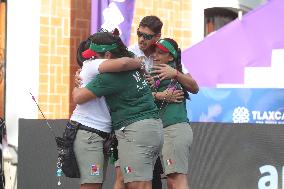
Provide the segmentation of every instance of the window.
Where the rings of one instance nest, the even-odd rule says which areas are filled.
[[[204,23],[205,25],[204,30],[205,28],[204,35],[206,36],[212,32],[213,32],[219,29],[230,22],[238,17],[238,15],[234,9],[230,8],[219,8],[215,7],[217,8],[209,8],[204,10]]]

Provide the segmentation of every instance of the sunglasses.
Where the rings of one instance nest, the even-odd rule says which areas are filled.
[[[139,31],[137,31],[137,36],[139,37],[144,36],[142,37],[146,40],[151,40],[155,35],[154,33],[154,35],[143,33]]]

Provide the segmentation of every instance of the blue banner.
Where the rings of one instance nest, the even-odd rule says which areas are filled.
[[[187,101],[188,116],[191,122],[214,122],[237,123],[252,123],[275,124],[284,124],[284,89],[276,89],[244,88],[202,88],[197,95],[191,95],[191,100]]]

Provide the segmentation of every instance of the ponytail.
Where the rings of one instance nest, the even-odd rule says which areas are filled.
[[[178,48],[177,53],[177,57],[175,63],[177,71],[180,71],[178,72],[183,73],[182,69],[181,58],[181,50],[182,49]],[[181,84],[182,89],[184,93],[184,96],[186,99],[190,99],[189,95],[187,91],[183,85]]]

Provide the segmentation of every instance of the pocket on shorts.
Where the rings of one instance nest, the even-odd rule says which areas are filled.
[[[90,132],[91,131],[79,130],[78,132],[80,139],[86,143],[91,144],[91,143],[102,142],[104,139],[99,136],[98,134]]]

